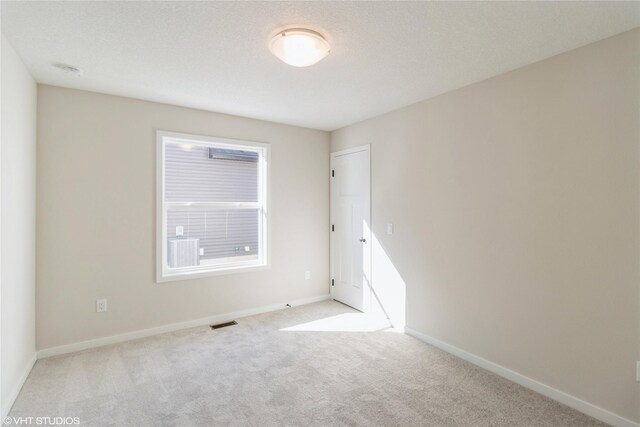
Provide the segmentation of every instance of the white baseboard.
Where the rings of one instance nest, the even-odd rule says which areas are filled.
[[[212,324],[226,322],[243,317],[270,312],[286,308],[287,303],[293,306],[298,306],[327,300],[331,297],[328,294],[319,296],[253,308],[182,322],[165,325],[148,329],[134,331],[122,334],[115,335],[59,346],[42,349],[37,352],[38,359],[70,353],[111,344],[142,338],[169,332]]]
[[[1,415],[0,419],[3,420],[7,417],[18,395],[21,390],[37,359],[35,352],[31,359],[27,363],[17,383],[12,391],[10,395],[3,399],[3,403],[1,411]]]
[[[405,327],[405,333],[442,350],[516,383],[588,415],[601,421],[616,427],[640,427],[640,424],[625,418],[573,396],[518,373],[502,366],[444,342],[417,331],[409,327]]]

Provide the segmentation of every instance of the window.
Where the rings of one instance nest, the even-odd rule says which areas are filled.
[[[163,281],[202,277],[217,274],[258,269],[268,267],[268,246],[269,226],[268,195],[269,144],[187,135],[157,131],[158,148],[157,213],[158,235],[157,281]]]

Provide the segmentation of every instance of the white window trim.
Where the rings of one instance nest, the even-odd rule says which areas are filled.
[[[270,144],[258,142],[196,135],[157,130],[156,135],[156,283],[176,281],[270,269],[271,238],[270,203],[271,199],[270,182],[271,167],[270,162]],[[267,200],[264,204],[251,202],[251,203],[222,202],[206,203],[164,203],[164,138],[170,138],[171,140],[191,144],[208,146],[210,142],[219,145],[226,145],[233,149],[237,149],[242,146],[262,149],[264,162],[259,173],[265,184],[260,186],[264,194],[259,194],[260,200]],[[264,206],[261,234],[261,244],[260,252],[261,256],[254,265],[249,265],[245,262],[228,263],[222,268],[205,270],[207,266],[201,266],[183,270],[176,273],[169,273],[166,262],[167,242],[164,235],[166,227],[166,219],[165,210],[168,206],[174,208],[208,207],[223,208],[228,207],[249,209]]]

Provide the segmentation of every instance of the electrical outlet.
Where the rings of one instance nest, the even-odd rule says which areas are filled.
[[[394,231],[394,227],[393,223],[387,223],[387,233],[388,235],[392,235]]]
[[[106,312],[107,310],[107,300],[105,299],[99,299],[97,300],[96,301],[96,312]]]
[[[200,248],[199,251],[199,255],[202,256],[204,255],[204,248]]]
[[[310,280],[311,276],[311,275],[310,271],[305,271],[305,280]]]
[[[639,382],[640,382],[640,361],[637,361],[636,370],[636,381]]]

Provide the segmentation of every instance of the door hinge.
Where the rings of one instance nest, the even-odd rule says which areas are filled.
[[[332,279],[331,282],[331,286],[334,286],[334,279]]]
[[[332,223],[331,230],[332,232],[335,231],[334,225]]]
[[[335,175],[335,171],[333,169],[332,171],[332,177],[336,176]]]

